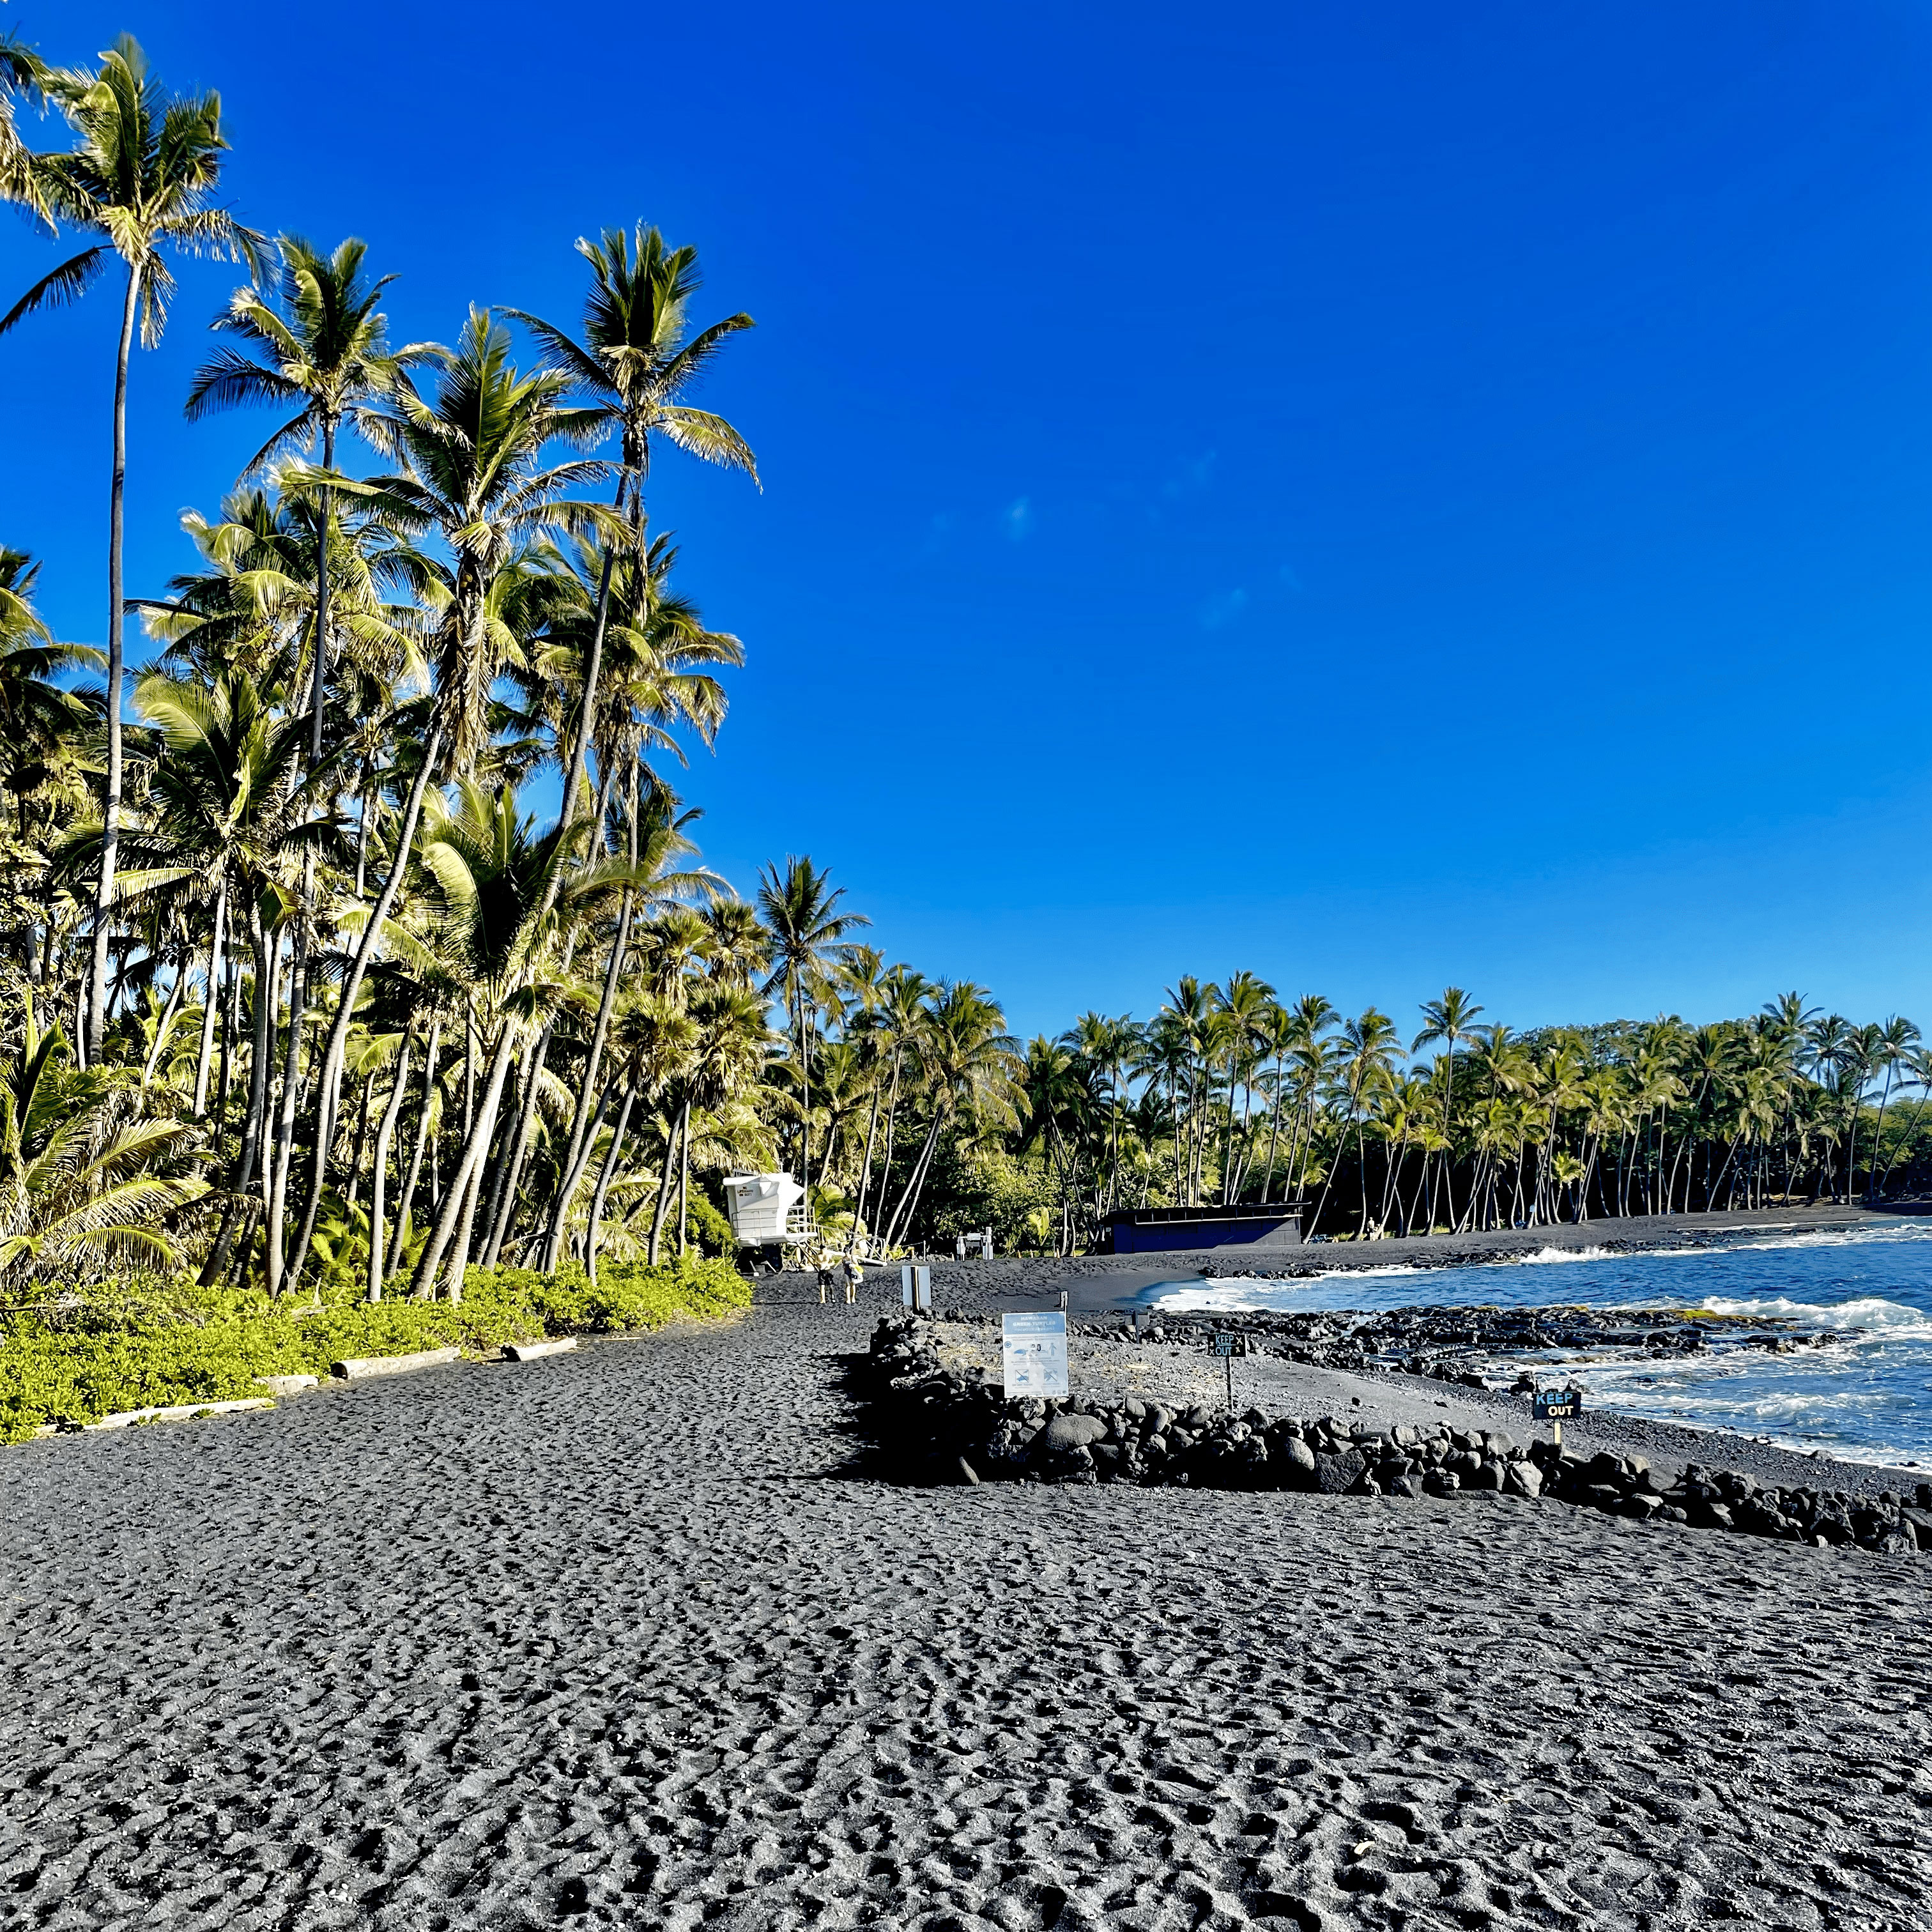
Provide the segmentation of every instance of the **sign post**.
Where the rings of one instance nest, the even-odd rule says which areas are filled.
[[[902,1304],[915,1312],[931,1313],[932,1306],[930,1268],[927,1266],[905,1264],[902,1265]]]
[[[1562,1420],[1582,1413],[1582,1391],[1574,1384],[1563,1390],[1537,1391],[1533,1396],[1533,1418],[1551,1422],[1553,1443],[1560,1452],[1562,1442]]]
[[[1247,1337],[1244,1334],[1228,1331],[1214,1331],[1210,1338],[1213,1353],[1223,1360],[1226,1373],[1227,1405],[1232,1413],[1234,1401],[1232,1364],[1232,1360],[1237,1354],[1245,1356],[1249,1353]]]
[[[1006,1314],[1002,1318],[1004,1383],[1006,1400],[1066,1398],[1070,1394],[1066,1322],[1064,1314],[1056,1312]]]

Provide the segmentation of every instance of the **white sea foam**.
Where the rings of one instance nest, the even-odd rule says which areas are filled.
[[[1798,1322],[1822,1329],[1844,1330],[1854,1328],[1882,1331],[1892,1339],[1932,1337],[1932,1317],[1923,1310],[1878,1297],[1864,1297],[1834,1304],[1814,1304],[1783,1298],[1713,1298],[1706,1299],[1701,1305],[1712,1313]]]

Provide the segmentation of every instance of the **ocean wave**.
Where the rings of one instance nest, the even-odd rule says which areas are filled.
[[[1885,1332],[1889,1337],[1932,1336],[1932,1319],[1924,1310],[1878,1297],[1864,1297],[1834,1304],[1816,1304],[1780,1297],[1707,1297],[1700,1306],[1714,1314],[1795,1322],[1817,1328],[1841,1330],[1855,1328]]]

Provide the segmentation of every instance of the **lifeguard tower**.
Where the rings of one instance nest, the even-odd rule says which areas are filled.
[[[817,1232],[811,1225],[805,1188],[785,1173],[727,1175],[723,1184],[728,1216],[741,1248],[802,1245],[815,1238]]]

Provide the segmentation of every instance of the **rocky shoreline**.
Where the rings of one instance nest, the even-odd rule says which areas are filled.
[[[1636,1451],[1602,1448],[1586,1456],[1471,1424],[1303,1418],[1134,1396],[1010,1401],[982,1365],[947,1361],[934,1324],[888,1316],[874,1329],[858,1382],[876,1407],[878,1441],[888,1462],[914,1480],[975,1485],[987,1480],[1306,1492],[1412,1498],[1481,1492],[1563,1501],[1645,1522],[1659,1521],[1826,1546],[1846,1544],[1892,1556],[1932,1550],[1932,1481],[1874,1496],[1818,1484],[1767,1484],[1747,1472],[1689,1462],[1670,1475]]]

